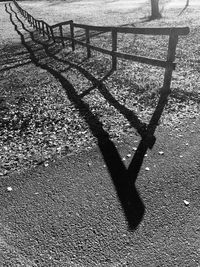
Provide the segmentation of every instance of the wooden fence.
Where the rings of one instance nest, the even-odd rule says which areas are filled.
[[[36,19],[26,11],[20,7],[16,0],[13,0],[14,4],[15,4],[19,11],[28,21],[34,28],[44,35],[46,35],[50,38],[52,38],[54,42],[58,39],[60,39],[64,47],[65,45],[65,40],[71,40],[71,45],[73,52],[75,49],[75,43],[86,47],[87,51],[87,58],[91,57],[91,50],[93,50],[106,54],[110,55],[112,58],[112,69],[116,71],[117,65],[117,58],[121,58],[126,60],[130,60],[151,65],[160,67],[165,68],[164,83],[162,89],[162,93],[169,93],[170,89],[171,81],[172,77],[172,73],[176,66],[175,59],[176,48],[178,41],[178,36],[183,35],[189,34],[189,27],[163,28],[140,28],[118,27],[114,27],[96,26],[80,24],[75,23],[71,20],[53,25],[49,26],[45,21]],[[169,36],[167,56],[166,60],[161,60],[142,56],[138,56],[120,52],[117,51],[117,43],[118,33],[128,34],[147,35],[165,35]],[[102,33],[106,33],[110,32],[112,39],[112,50],[110,50],[91,45],[90,42],[90,35],[91,31],[96,31]],[[85,30],[85,42],[78,40],[74,37],[74,30],[77,28]],[[69,36],[64,36],[63,29],[64,25],[69,25]],[[59,32],[59,36],[55,36],[55,29]]]

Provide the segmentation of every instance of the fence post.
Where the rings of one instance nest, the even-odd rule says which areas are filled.
[[[47,33],[48,37],[49,40],[50,38],[50,34],[49,25],[46,24]]]
[[[55,42],[55,38],[53,29],[54,28],[50,27],[51,35],[54,42]]]
[[[38,21],[39,29],[40,34],[42,32],[41,25],[41,21]]]
[[[45,35],[44,22],[45,21],[42,21],[42,31],[44,37]]]
[[[59,25],[60,34],[61,40],[63,47],[65,46],[63,36],[63,30],[62,25]]]
[[[76,50],[75,49],[74,35],[74,28],[73,21],[71,21],[70,24],[71,40],[72,51]]]
[[[168,65],[165,70],[163,86],[161,90],[161,93],[165,95],[165,94],[169,94],[171,89],[170,90],[172,76],[173,68],[172,64],[170,64],[171,63],[173,63],[175,59],[176,48],[178,41],[178,36],[175,31],[174,32],[172,28],[169,38],[168,49],[167,58],[167,62],[169,63],[169,67]]]
[[[85,30],[86,34],[86,44],[89,45],[90,43],[89,29],[90,28],[86,28],[86,32]],[[87,58],[90,58],[91,56],[91,50],[89,46],[87,46]]]
[[[116,70],[117,66],[117,59],[115,54],[114,56],[114,52],[118,51],[117,50],[117,31],[114,27],[112,30],[112,53],[113,51],[112,58],[112,69],[115,70]]]
[[[36,19],[35,22],[36,30],[38,30],[38,21]]]

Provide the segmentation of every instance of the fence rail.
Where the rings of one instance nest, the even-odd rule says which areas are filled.
[[[56,39],[60,39],[64,47],[65,45],[65,40],[71,40],[71,45],[73,52],[75,49],[75,44],[78,44],[87,48],[87,57],[90,58],[91,56],[91,49],[111,56],[112,58],[112,69],[116,71],[117,65],[117,58],[134,61],[151,65],[160,67],[165,68],[164,81],[162,91],[162,93],[169,93],[170,89],[171,81],[172,77],[172,73],[176,66],[175,59],[176,48],[178,41],[178,36],[182,35],[181,36],[189,34],[189,27],[146,28],[134,28],[122,27],[100,26],[87,25],[74,23],[73,20],[70,20],[52,25],[51,26],[44,21],[35,19],[34,17],[20,7],[16,0],[13,0],[14,4],[15,4],[19,11],[28,21],[37,30],[44,35],[47,35],[50,39],[51,37],[55,43]],[[169,36],[167,56],[167,60],[162,60],[140,56],[138,56],[120,52],[117,51],[117,42],[118,34],[131,34],[154,35],[165,35]],[[101,48],[90,44],[90,31],[96,31],[102,33],[106,32],[111,33],[112,41],[112,50]],[[85,42],[76,39],[74,35],[74,31],[77,27],[85,30]],[[63,26],[69,25],[69,36],[64,36]],[[59,36],[55,36],[55,29],[58,29],[59,33]]]

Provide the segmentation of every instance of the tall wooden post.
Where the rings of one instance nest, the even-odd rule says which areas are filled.
[[[61,40],[63,47],[65,46],[63,36],[63,29],[61,24],[59,27]]]
[[[73,21],[71,21],[70,24],[71,40],[72,51],[76,50],[75,49],[74,33],[74,28]]]
[[[170,93],[170,89],[172,76],[173,68],[172,64],[169,63],[173,63],[175,59],[176,48],[178,41],[178,36],[175,31],[175,30],[172,29],[169,38],[168,48],[167,57],[167,61],[169,64],[165,70],[164,79],[163,87],[161,91],[161,93],[166,94]]]
[[[85,33],[86,31],[86,44],[89,45],[90,43],[89,29],[87,27]],[[87,46],[87,58],[90,58],[91,56],[91,50],[89,46]]]
[[[117,66],[117,59],[115,54],[113,53],[117,51],[117,33],[116,29],[112,29],[112,53],[113,51],[112,58],[112,69],[115,70],[116,70]]]
[[[42,21],[42,30],[43,36],[45,36],[45,32],[44,21]]]
[[[170,34],[168,48],[167,61],[169,64],[166,68],[165,70],[163,86],[160,92],[160,97],[156,108],[150,120],[149,124],[147,128],[147,135],[145,140],[148,144],[149,148],[152,148],[155,141],[155,137],[153,136],[161,116],[165,106],[167,104],[169,93],[170,95],[171,89],[170,90],[172,76],[173,68],[173,63],[175,59],[175,56],[176,48],[178,40],[178,36],[175,31],[175,28],[174,30],[172,29]]]
[[[55,38],[53,29],[54,28],[50,27],[51,35],[54,42],[55,42]]]
[[[50,39],[50,32],[48,24],[46,24],[46,27],[48,39]]]

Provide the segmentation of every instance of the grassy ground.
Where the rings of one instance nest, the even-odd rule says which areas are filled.
[[[78,45],[73,53],[67,43],[63,50],[60,44],[55,44],[40,36],[19,15],[20,21],[12,11],[6,12],[1,2],[0,16],[2,21],[0,28],[1,41],[0,78],[1,86],[0,91],[1,101],[0,105],[1,119],[1,148],[0,153],[2,161],[0,175],[4,175],[40,164],[48,164],[48,160],[55,156],[59,157],[65,154],[75,153],[83,149],[91,149],[96,140],[91,131],[91,124],[84,118],[95,116],[92,121],[99,122],[112,139],[119,143],[124,135],[135,135],[136,131],[132,122],[134,115],[140,120],[140,126],[144,122],[148,122],[155,108],[158,97],[158,90],[162,86],[164,70],[141,64],[124,61],[119,61],[117,71],[108,75],[111,68],[111,61],[109,57],[93,52],[90,60],[86,60],[86,51]],[[183,127],[185,119],[198,117],[200,99],[199,90],[200,81],[199,74],[199,35],[200,31],[198,15],[200,8],[195,1],[191,1],[191,5],[179,16],[185,3],[174,5],[168,1],[161,1],[163,19],[148,22],[143,19],[149,15],[149,6],[142,1],[138,1],[138,5],[132,6],[129,0],[125,6],[117,2],[105,1],[69,1],[50,2],[44,1],[22,1],[20,5],[37,18],[41,18],[52,24],[70,19],[76,22],[98,25],[122,25],[142,27],[157,27],[190,26],[190,34],[186,37],[180,37],[177,49],[177,68],[173,75],[172,93],[163,115],[160,127]],[[166,58],[167,48],[167,37],[146,37],[126,35],[120,35],[118,45],[120,51],[158,58]],[[104,47],[111,47],[110,36],[106,34],[92,37],[92,43]],[[73,95],[68,94],[59,81],[60,74],[67,80],[67,87],[72,89]],[[95,86],[100,79],[104,79],[103,87]],[[75,32],[81,38],[82,32]],[[23,38],[24,45],[20,44]],[[13,5],[13,10],[17,11]]]

